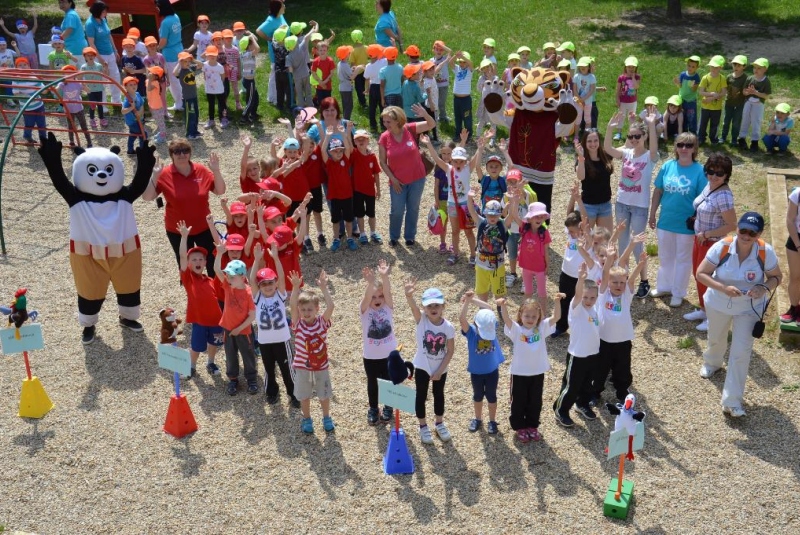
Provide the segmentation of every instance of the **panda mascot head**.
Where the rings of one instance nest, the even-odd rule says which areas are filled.
[[[120,151],[119,147],[114,146],[109,149],[98,147],[94,147],[84,150],[76,149],[77,156],[73,162],[72,171],[72,179],[77,190],[98,197],[103,197],[117,193],[122,189],[125,179],[125,171],[123,161],[118,155]]]

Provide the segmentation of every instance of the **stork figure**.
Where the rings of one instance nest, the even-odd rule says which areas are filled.
[[[626,460],[634,460],[633,447],[633,442],[635,433],[636,423],[643,421],[646,415],[644,412],[634,410],[636,399],[633,394],[628,394],[625,399],[623,404],[618,404],[606,403],[606,408],[611,414],[616,416],[614,430],[615,432],[621,429],[625,429],[628,433],[628,452],[626,455]]]

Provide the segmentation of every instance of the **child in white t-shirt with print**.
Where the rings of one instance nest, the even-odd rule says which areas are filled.
[[[583,235],[581,223],[581,216],[579,212],[573,211],[568,214],[564,222],[567,241],[562,259],[561,272],[559,278],[559,292],[566,296],[561,302],[561,313],[555,329],[550,336],[555,338],[567,332],[569,327],[568,320],[568,307],[575,293],[579,269],[583,261],[579,251],[580,241]]]
[[[444,389],[447,377],[447,369],[454,352],[455,327],[443,317],[444,305],[444,294],[437,288],[429,288],[422,293],[422,309],[416,304],[414,297],[416,286],[415,280],[410,280],[404,284],[405,295],[416,325],[416,353],[414,357],[416,396],[415,410],[419,423],[420,440],[425,444],[433,443],[432,434],[426,419],[426,403],[429,385],[431,386],[434,400],[434,420],[436,433],[442,441],[448,441],[452,438],[449,431],[443,420],[445,406]]]
[[[379,422],[391,421],[393,408],[386,405],[379,417],[378,398],[378,379],[389,380],[388,369],[388,357],[390,352],[397,348],[397,341],[395,336],[393,316],[393,301],[389,276],[391,266],[382,258],[378,263],[377,270],[380,279],[376,280],[375,273],[368,267],[363,267],[362,274],[366,282],[365,292],[360,305],[360,319],[362,328],[363,362],[365,372],[367,376],[367,389],[369,406],[367,420],[370,425],[375,425]]]
[[[595,420],[597,416],[590,407],[591,387],[600,345],[600,325],[602,318],[598,309],[598,288],[595,282],[587,279],[588,270],[585,264],[580,265],[574,297],[569,306],[568,320],[571,332],[566,363],[559,395],[553,405],[556,422],[563,427],[571,427],[575,425],[568,412],[574,406],[588,420]]]
[[[512,320],[508,312],[505,299],[496,299],[504,324],[504,332],[511,340],[513,345],[511,366],[509,371],[511,376],[511,410],[509,420],[518,440],[523,443],[542,440],[538,429],[543,399],[544,375],[550,368],[545,340],[553,331],[560,316],[560,302],[565,296],[561,293],[557,293],[554,298],[555,302],[552,316],[545,318],[540,303],[533,299],[528,299],[521,305],[517,314],[516,322]]]
[[[205,90],[208,102],[208,106],[209,120],[202,126],[206,129],[213,128],[215,124],[215,105],[218,105],[221,127],[224,128],[228,126],[227,112],[227,104],[224,90],[225,68],[217,60],[219,51],[216,46],[210,45],[205,48],[206,61],[202,65],[202,71],[204,76],[205,86]]]

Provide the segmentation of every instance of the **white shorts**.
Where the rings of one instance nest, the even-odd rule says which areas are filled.
[[[294,396],[300,400],[311,399],[315,394],[318,399],[330,399],[332,396],[332,388],[328,369],[316,371],[313,371],[300,368],[292,368],[292,373],[294,384]]]

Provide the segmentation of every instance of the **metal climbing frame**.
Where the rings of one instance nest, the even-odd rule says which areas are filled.
[[[2,152],[0,152],[0,252],[3,256],[7,255],[4,233],[2,210],[2,190],[5,162],[9,148],[19,144],[30,145],[19,140],[14,134],[19,122],[25,115],[25,111],[32,102],[39,100],[45,104],[43,112],[36,112],[45,115],[45,132],[71,132],[79,147],[83,131],[77,128],[71,115],[66,110],[66,104],[81,102],[85,105],[103,105],[121,109],[121,104],[106,102],[100,104],[82,100],[78,101],[64,100],[57,90],[58,84],[67,80],[85,84],[92,84],[118,87],[124,96],[124,88],[117,82],[106,74],[101,72],[66,72],[58,70],[26,69],[11,68],[0,71],[0,136],[2,136]],[[141,137],[146,134],[131,134],[127,131],[86,129],[91,136]],[[13,95],[14,89],[26,91],[35,90],[31,95]],[[140,132],[145,132],[141,117],[139,123]],[[13,101],[18,101],[16,107]]]

